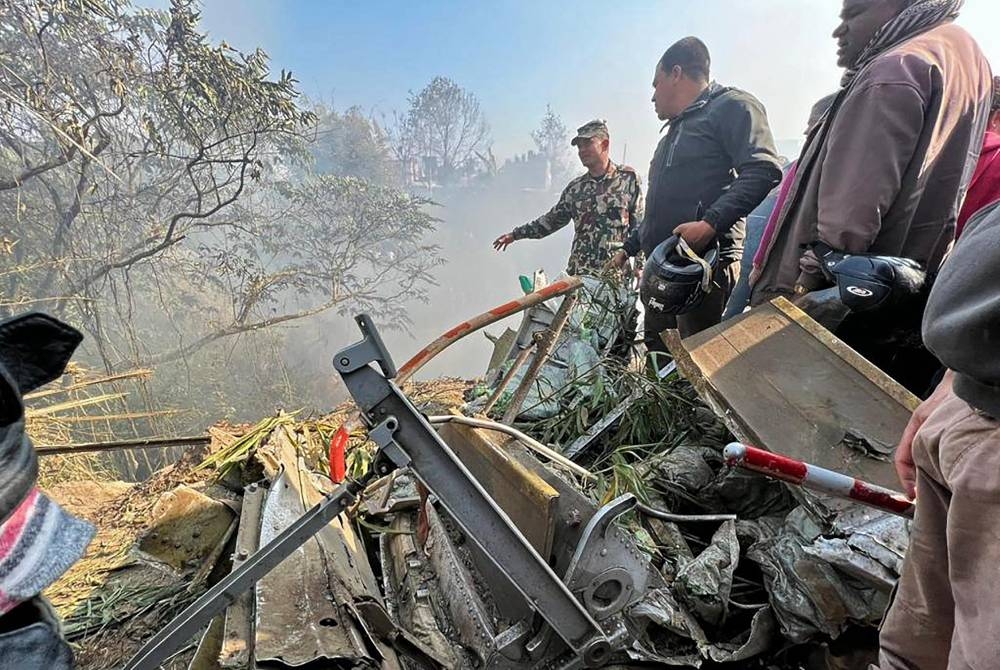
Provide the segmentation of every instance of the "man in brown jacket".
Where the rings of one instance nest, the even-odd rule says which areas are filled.
[[[823,122],[811,132],[801,155],[798,172],[778,218],[777,227],[752,278],[752,306],[779,296],[801,295],[827,286],[810,246],[820,242],[837,251],[902,256],[919,262],[931,273],[936,271],[954,236],[957,213],[977,159],[989,112],[992,86],[990,68],[972,36],[953,23],[963,0],[843,0],[842,23],[834,33],[839,45],[839,65],[846,68],[843,87]]]

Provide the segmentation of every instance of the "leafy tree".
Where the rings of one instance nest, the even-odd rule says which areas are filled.
[[[394,150],[399,160],[405,163],[412,160],[433,159],[439,171],[438,180],[444,183],[452,182],[462,168],[470,167],[477,158],[477,152],[486,153],[490,144],[489,127],[482,112],[477,97],[447,77],[437,76],[423,90],[408,97],[409,108],[403,116],[397,115],[394,136]]]
[[[319,173],[347,177],[356,177],[377,184],[388,185],[398,181],[392,162],[392,151],[388,143],[388,135],[376,121],[364,115],[359,107],[352,107],[341,113],[324,105],[318,105],[313,110],[317,117],[313,140],[310,144],[310,150],[315,160],[315,170]]]
[[[439,257],[423,239],[435,226],[426,203],[380,184],[387,165],[385,143],[357,111],[317,114],[301,104],[291,73],[272,74],[266,53],[211,44],[198,27],[199,17],[192,0],[172,0],[169,11],[135,10],[124,0],[0,0],[0,197],[0,313],[44,308],[86,331],[84,354],[107,371],[159,363],[155,380],[139,400],[153,407],[181,402],[209,417],[221,408],[274,406],[292,383],[275,362],[288,332],[279,328],[324,313],[370,309],[406,326],[405,304],[421,297]],[[313,146],[317,165],[332,171],[329,176],[311,175]],[[322,130],[335,129],[342,139],[324,145]],[[175,390],[183,381],[189,393],[186,404]],[[245,382],[270,377],[274,387]]]
[[[561,117],[553,112],[550,105],[546,105],[546,112],[538,128],[532,131],[531,135],[540,154],[549,160],[553,177],[555,179],[565,176],[569,170],[568,159],[569,134]]]

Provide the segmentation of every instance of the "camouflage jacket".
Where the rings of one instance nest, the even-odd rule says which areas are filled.
[[[598,179],[587,173],[572,180],[564,190],[558,202],[548,213],[512,231],[515,239],[537,239],[545,237],[564,227],[573,219],[575,225],[574,237],[567,267],[569,274],[600,274],[606,263],[622,245],[634,227],[638,226],[643,216],[643,200],[639,176],[631,167],[618,165],[612,162],[607,173]]]

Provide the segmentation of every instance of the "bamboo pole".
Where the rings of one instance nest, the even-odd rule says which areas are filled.
[[[488,399],[482,410],[482,415],[487,415],[494,406],[511,382],[513,378],[523,365],[538,342],[538,339],[533,339],[526,347],[519,352],[513,362],[511,367],[500,381],[497,387]]]
[[[525,373],[504,414],[502,422],[508,424],[512,424],[518,415],[535,379],[552,352],[563,328],[567,322],[573,307],[577,299],[577,295],[573,293],[566,296],[555,315],[553,322],[543,336],[541,341],[537,347],[535,356]]]
[[[112,442],[98,442],[63,445],[51,445],[36,446],[35,451],[40,456],[83,453],[119,451],[125,450],[163,448],[206,445],[210,443],[211,439],[208,435],[166,438],[150,438]]]

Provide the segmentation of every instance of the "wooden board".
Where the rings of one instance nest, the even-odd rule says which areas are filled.
[[[676,330],[665,333],[663,338],[685,376],[740,441],[891,488],[900,487],[891,460],[893,449],[919,400],[782,297],[680,342]],[[865,450],[881,453],[882,461],[865,455]]]
[[[483,487],[489,493],[540,555],[547,558],[551,555],[555,523],[554,514],[558,492],[541,477],[527,468],[506,452],[495,442],[492,434],[464,425],[448,423],[438,429],[439,434]]]
[[[439,434],[478,481],[542,557],[548,560],[552,554],[555,538],[557,504],[560,498],[558,491],[543,478],[520,462],[506,445],[507,438],[496,433],[458,424],[447,423],[438,427]],[[469,542],[469,551],[473,561],[484,582],[490,585],[493,601],[502,617],[511,620],[520,620],[530,615],[531,609],[518,590],[477,546]]]

